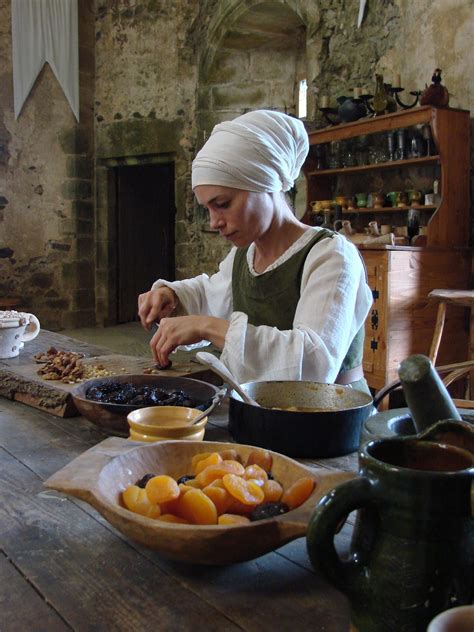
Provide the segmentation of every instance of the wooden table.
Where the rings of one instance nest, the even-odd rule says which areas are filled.
[[[347,599],[313,570],[307,556],[305,539],[301,538],[271,553],[252,561],[225,567],[192,566],[166,560],[154,552],[127,540],[86,503],[43,488],[43,481],[84,451],[107,437],[83,417],[61,418],[0,397],[0,632],[113,631],[234,631],[242,630],[260,632],[308,631],[341,632],[350,629]],[[211,415],[205,440],[231,440],[227,431],[227,405],[226,401]],[[356,453],[345,457],[315,461],[304,460],[306,464],[353,471],[356,467]],[[351,527],[347,524],[337,538],[337,546],[343,552],[347,550]],[[83,351],[87,345],[67,338],[67,344]]]

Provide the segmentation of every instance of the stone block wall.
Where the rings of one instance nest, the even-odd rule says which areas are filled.
[[[80,120],[78,125],[62,90],[49,65],[45,65],[27,99],[19,118],[15,121],[13,109],[10,0],[0,0],[0,73],[0,240],[0,296],[20,296],[22,307],[35,313],[45,327],[56,330],[65,327],[95,324],[94,267],[95,263],[93,98],[94,84],[94,18],[93,1],[79,0]]]

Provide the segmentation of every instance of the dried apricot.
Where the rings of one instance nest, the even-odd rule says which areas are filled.
[[[225,489],[224,485],[222,481],[222,478],[218,478],[211,482],[209,486],[213,486]]]
[[[217,524],[217,510],[215,505],[211,499],[199,489],[193,489],[180,497],[177,509],[178,515],[191,523],[205,525]]]
[[[205,458],[198,461],[195,466],[194,469],[196,476],[206,468],[212,465],[216,465],[222,463],[223,459],[218,453],[212,453]]]
[[[136,485],[130,485],[127,489],[122,492],[122,499],[124,504],[127,509],[141,515],[151,518],[158,518],[161,512],[160,507],[156,504],[151,503],[146,493],[145,489],[141,488]]]
[[[251,505],[245,504],[241,502],[236,499],[231,497],[230,503],[227,509],[227,513],[235,514],[240,515],[249,515],[256,505]]]
[[[227,510],[232,500],[230,495],[227,490],[222,487],[218,487],[211,484],[202,490],[213,502],[215,504],[218,515],[224,514]]]
[[[234,474],[225,474],[222,479],[225,487],[229,494],[242,503],[246,505],[256,505],[260,503],[264,500],[264,491],[254,483]]]
[[[179,497],[180,493],[179,487],[176,481],[171,477],[167,475],[159,475],[150,479],[145,486],[145,490],[151,503],[159,504],[174,500]]]
[[[200,488],[200,486],[198,482],[197,482],[195,478],[191,479],[189,479],[186,483],[187,486],[189,487],[196,488]]]
[[[251,479],[255,479],[264,481],[268,480],[268,476],[266,471],[260,466],[256,464],[252,464],[245,467],[244,478],[248,480]]]
[[[242,463],[242,459],[235,449],[227,449],[219,452],[223,460],[234,460],[240,462],[238,463]]]
[[[191,460],[191,468],[194,473],[194,471],[196,466],[199,461],[208,457],[213,453],[210,452],[206,452],[202,453],[199,453],[193,456]]]
[[[199,484],[201,488],[208,486],[213,480],[221,478],[226,474],[234,474],[241,477],[244,473],[244,467],[236,461],[222,461],[220,464],[210,465],[199,473],[194,480]]]
[[[218,519],[218,524],[221,525],[230,525],[228,526],[235,525],[247,524],[250,522],[249,518],[240,515],[232,514],[222,514]]]
[[[173,514],[167,513],[168,514],[163,514],[159,516],[158,520],[165,522],[181,524],[189,524],[189,522],[183,518]]]
[[[283,489],[279,482],[272,480],[268,480],[264,482],[263,489],[265,497],[265,502],[275,502],[279,501],[283,493]]]
[[[296,481],[286,490],[284,492],[281,498],[281,502],[287,504],[291,510],[299,506],[307,500],[311,494],[315,486],[315,480],[309,477],[302,477]]]
[[[195,489],[193,487],[183,483],[181,483],[178,485],[180,492],[181,495],[191,490],[191,489]]]
[[[270,472],[272,467],[273,461],[272,455],[268,451],[260,450],[252,450],[248,456],[246,466],[254,464],[258,465],[267,472]]]

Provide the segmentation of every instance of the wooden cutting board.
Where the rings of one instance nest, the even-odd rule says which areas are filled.
[[[17,358],[0,360],[0,396],[26,404],[60,417],[70,417],[79,415],[72,399],[71,392],[75,385],[62,382],[58,380],[44,380],[37,370],[43,365],[34,361],[34,354],[47,351],[50,346],[55,346],[57,349],[85,353],[84,364],[101,366],[115,375],[144,374],[144,369],[154,367],[151,358],[147,358],[107,353],[106,349],[91,346],[68,337],[41,331],[37,339],[28,345]],[[220,383],[217,376],[203,366],[192,361],[193,354],[183,353],[173,361],[172,368],[165,371],[157,371],[154,375],[181,377],[190,377],[213,383]]]

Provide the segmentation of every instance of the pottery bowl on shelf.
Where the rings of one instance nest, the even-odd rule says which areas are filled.
[[[187,407],[171,406],[154,406],[135,410],[126,417],[131,431],[129,437],[133,441],[151,442],[163,440],[187,440],[202,441],[208,419],[207,415],[195,424],[194,420],[202,414],[201,410]]]
[[[112,436],[85,452],[46,481],[45,486],[82,499],[99,511],[111,524],[128,538],[153,549],[168,558],[194,564],[221,565],[254,559],[306,534],[309,518],[320,499],[338,484],[353,478],[355,474],[322,468],[309,468],[281,454],[270,452],[273,462],[271,468],[272,476],[286,489],[301,477],[313,477],[315,484],[314,489],[305,502],[295,509],[280,515],[239,525],[198,525],[171,523],[149,518],[127,510],[122,504],[120,493],[148,473],[166,474],[176,479],[189,473],[192,457],[196,454],[234,449],[244,463],[256,447],[231,443],[183,441],[168,441],[146,444],[140,444]]]
[[[127,417],[134,410],[151,406],[149,401],[129,403],[110,403],[102,401],[94,401],[86,396],[92,387],[107,387],[114,383],[120,386],[130,385],[141,390],[147,387],[160,389],[168,393],[174,393],[180,391],[185,395],[181,405],[186,407],[197,408],[208,413],[212,411],[220,396],[220,390],[212,384],[191,378],[151,375],[121,375],[102,378],[95,378],[79,384],[72,389],[71,394],[75,405],[80,414],[81,414],[108,434],[127,437],[129,433]]]

